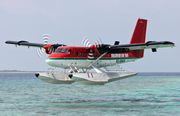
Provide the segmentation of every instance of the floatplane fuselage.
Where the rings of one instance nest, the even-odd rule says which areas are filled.
[[[46,63],[51,66],[54,67],[66,68],[70,68],[70,66],[74,66],[80,68],[80,69],[82,68],[86,69],[87,68],[92,68],[91,65],[96,66],[94,67],[100,68],[104,67],[111,66],[118,64],[124,63],[137,60],[138,59],[143,57],[135,57],[131,52],[127,51],[125,51],[121,53],[108,53],[98,60],[97,59],[103,54],[99,54],[95,46],[96,46],[95,44],[89,47],[68,46],[63,46],[58,48],[55,52],[48,56],[47,60],[46,58]],[[92,52],[91,53],[86,49],[91,49]]]
[[[100,43],[96,44],[90,45],[87,39],[83,40],[86,46],[67,46],[63,44],[47,44],[30,43],[26,41],[6,41],[7,44],[14,44],[17,46],[26,46],[30,47],[31,46],[35,47],[44,48],[47,54],[49,54],[48,58],[46,59],[46,63],[51,66],[57,68],[70,69],[70,72],[53,72],[53,71],[41,73],[37,73],[36,76],[42,80],[49,83],[56,84],[70,84],[74,82],[77,82],[81,84],[90,85],[102,85],[111,82],[115,81],[132,76],[136,75],[136,72],[108,72],[101,69],[107,67],[111,67],[110,70],[114,69],[114,71],[120,71],[119,69],[112,67],[120,64],[130,62],[142,58],[144,55],[144,49],[152,49],[152,52],[156,52],[157,48],[168,47],[174,47],[174,43],[169,41],[159,41],[161,42],[151,41],[145,42],[146,33],[147,21],[146,19],[138,19],[131,39],[129,44],[120,44],[119,46],[119,41],[115,41],[114,45]],[[90,69],[93,69],[97,72],[89,72]],[[81,68],[84,72],[79,72]]]

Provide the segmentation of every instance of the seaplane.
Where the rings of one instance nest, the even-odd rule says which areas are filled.
[[[146,34],[147,20],[145,19],[139,18],[136,24],[129,44],[119,44],[119,41],[115,41],[113,45],[107,44],[103,44],[99,39],[97,43],[91,45],[88,39],[84,38],[83,42],[85,46],[69,46],[62,44],[47,44],[48,36],[44,34],[44,40],[45,40],[44,44],[36,43],[31,43],[27,41],[6,41],[5,44],[13,44],[17,46],[38,47],[38,49],[43,50],[49,55],[46,59],[46,63],[51,66],[50,70],[43,72],[39,72],[35,74],[36,77],[48,83],[55,84],[71,84],[75,82],[85,85],[103,85],[107,83],[116,81],[137,75],[138,72],[128,71],[121,67],[120,64],[135,61],[139,59],[143,58],[145,49],[150,49],[156,53],[158,48],[170,47],[174,47],[176,45],[172,42],[168,41],[149,41],[145,42]],[[62,71],[60,72],[54,71],[55,67],[56,68],[68,69],[68,71]],[[38,51],[39,55],[42,53]]]

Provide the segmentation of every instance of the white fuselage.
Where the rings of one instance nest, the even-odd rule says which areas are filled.
[[[103,67],[112,66],[118,64],[120,64],[133,61],[137,60],[137,58],[133,59],[132,58],[130,59],[127,58],[126,60],[124,57],[124,59],[104,60],[97,60],[99,61],[93,60],[88,60],[90,59],[82,60],[77,60],[61,59],[48,59],[47,57],[46,62],[47,64],[53,67],[68,68],[72,67],[73,65],[73,67],[82,68],[90,68],[91,65],[95,66],[99,68]]]

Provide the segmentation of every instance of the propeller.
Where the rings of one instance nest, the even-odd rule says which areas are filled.
[[[49,36],[49,34],[44,34],[42,35],[44,43],[46,45],[47,45]]]
[[[89,59],[93,59],[95,56],[94,52],[93,51],[95,50],[90,50],[90,48],[89,48],[91,45],[87,37],[85,36],[83,39],[81,44],[88,47],[87,48],[86,50],[88,50],[88,57]],[[94,43],[100,46],[102,45],[102,42],[100,38],[97,38],[96,42]]]
[[[42,38],[44,42],[44,45],[47,45],[49,36],[49,34],[44,34],[43,33]],[[43,57],[42,56],[45,51],[43,48],[38,48],[36,51],[39,57]]]
[[[85,36],[83,39],[81,44],[88,47],[91,46],[89,39]],[[102,42],[100,38],[97,38],[96,42],[94,43],[97,44],[102,44]]]
[[[84,37],[81,44],[88,47],[91,46],[90,42],[87,37]]]
[[[102,44],[102,42],[100,38],[97,38],[96,42],[94,43],[97,44]]]

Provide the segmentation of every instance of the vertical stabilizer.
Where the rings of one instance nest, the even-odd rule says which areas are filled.
[[[147,24],[147,20],[145,19],[140,19],[140,17],[137,21],[133,34],[131,38],[130,44],[141,43],[145,43],[146,31]],[[136,57],[143,57],[144,53],[144,50],[132,50],[131,53]]]

